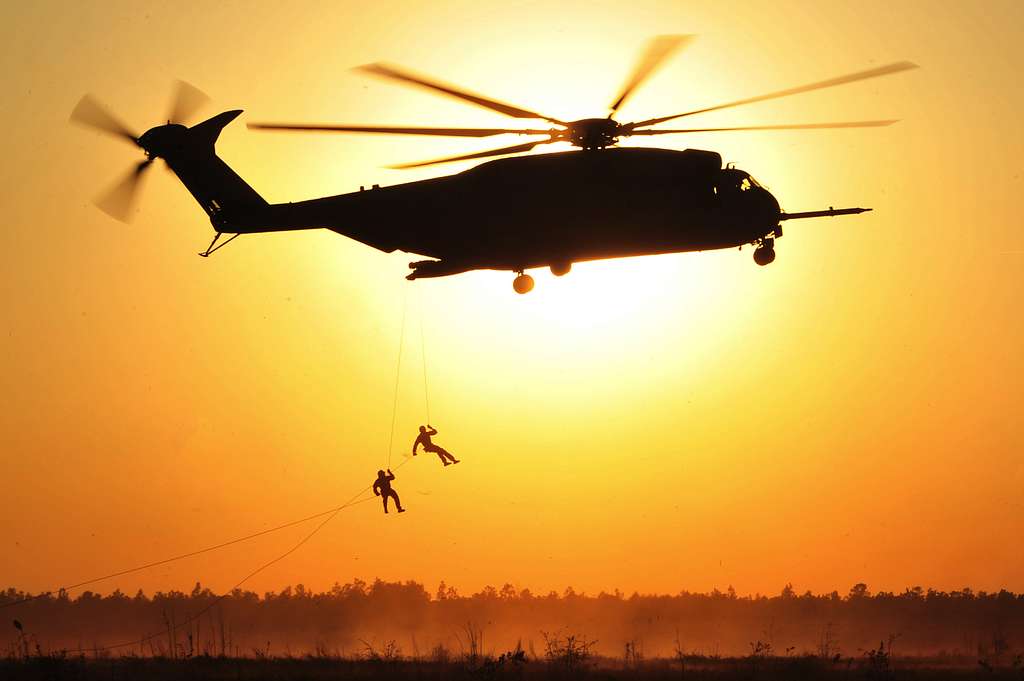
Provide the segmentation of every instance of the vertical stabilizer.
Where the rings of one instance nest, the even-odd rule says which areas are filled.
[[[220,158],[216,155],[215,144],[223,128],[241,114],[241,109],[222,113],[187,129],[180,146],[172,153],[168,153],[164,157],[170,167],[209,216],[217,231],[231,231],[230,224],[233,220],[248,219],[268,206],[267,202]]]

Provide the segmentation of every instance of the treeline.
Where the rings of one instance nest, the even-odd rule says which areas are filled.
[[[11,588],[0,594],[0,607],[20,628],[7,628],[8,651],[91,650],[121,643],[132,643],[111,652],[141,655],[276,655],[333,654],[347,656],[380,654],[437,658],[472,653],[499,653],[520,645],[541,655],[546,638],[571,635],[593,643],[593,653],[620,657],[627,648],[646,657],[671,657],[680,653],[728,656],[758,654],[857,657],[883,643],[894,655],[1009,657],[1024,650],[1024,594],[926,590],[916,587],[897,593],[872,593],[861,583],[844,594],[797,594],[789,584],[777,595],[738,596],[734,591],[669,595],[582,594],[572,591],[539,595],[507,585],[464,596],[442,582],[432,595],[421,584],[355,581],[318,593],[299,586],[261,595],[240,589],[220,596],[197,584],[190,593],[175,591],[130,596],[119,591],[103,596],[87,590],[74,598],[63,592],[36,597]]]

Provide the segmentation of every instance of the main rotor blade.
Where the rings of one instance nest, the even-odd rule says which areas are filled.
[[[624,134],[631,135],[652,135],[730,131],[782,130],[823,129],[883,127],[895,124],[899,120],[877,120],[873,121],[863,121],[820,123],[792,124],[728,127],[706,128],[637,130]]]
[[[112,217],[122,222],[130,222],[141,178],[144,170],[152,164],[152,159],[147,159],[138,164],[112,188],[95,200],[95,205]]]
[[[403,82],[439,92],[517,118],[527,118],[542,119],[561,125],[566,125],[563,121],[501,102],[438,81],[434,81],[422,76],[403,71],[393,66],[381,63],[376,63],[357,67],[356,69],[370,74]]]
[[[129,140],[132,144],[137,144],[137,135],[111,114],[95,99],[87,93],[78,103],[69,118],[71,122],[93,128],[106,133]]]
[[[486,137],[503,134],[537,135],[550,134],[551,130],[517,129],[478,128],[452,128],[406,127],[359,126],[352,126],[328,124],[288,124],[266,123],[250,123],[246,126],[251,129],[294,131],[360,132],[369,133],[419,135],[469,137]]]
[[[660,64],[675,52],[691,42],[696,37],[692,35],[663,35],[656,37],[650,41],[643,55],[634,68],[632,75],[623,87],[618,97],[612,104],[610,108],[612,115],[622,106],[624,102],[641,83],[649,77]]]
[[[394,169],[406,169],[451,162],[526,152],[541,144],[547,144],[558,140],[550,138],[518,145],[512,146],[480,152],[457,156],[412,163],[388,166]]]
[[[918,65],[908,61],[903,61],[875,68],[805,85],[748,98],[678,114],[652,119],[630,124],[632,128],[646,127],[678,118],[743,105],[807,92],[892,74],[916,68]]]
[[[168,120],[173,123],[184,124],[196,112],[209,101],[209,97],[204,93],[185,81],[177,80],[175,91],[168,114]]]

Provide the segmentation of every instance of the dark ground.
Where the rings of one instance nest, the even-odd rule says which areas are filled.
[[[400,659],[345,659],[330,657],[256,658],[196,657],[189,659],[126,657],[101,659],[48,656],[0,660],[0,678],[11,681],[63,680],[86,681],[158,681],[184,679],[207,681],[289,681],[329,679],[427,681],[446,679],[464,679],[474,681],[524,681],[548,679],[639,680],[749,680],[875,679],[898,680],[992,679],[1024,681],[1024,667],[1018,657],[1000,666],[968,659],[958,660],[846,658],[834,661],[808,656],[800,657],[689,658],[682,660],[655,659],[630,662],[600,658],[577,660],[532,660],[511,654],[506,656],[444,662]]]

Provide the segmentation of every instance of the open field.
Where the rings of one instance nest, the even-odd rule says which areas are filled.
[[[321,657],[456,660],[522,648],[530,659],[546,659],[549,645],[562,646],[570,637],[592,656],[609,659],[675,659],[679,653],[699,658],[798,657],[861,659],[880,649],[894,658],[979,661],[1006,665],[1024,652],[1024,595],[1007,592],[941,592],[913,587],[901,593],[871,593],[859,583],[846,594],[798,594],[788,586],[775,596],[740,596],[731,591],[669,595],[552,593],[541,596],[507,585],[464,596],[442,583],[433,595],[420,584],[376,581],[371,584],[357,581],[315,593],[300,585],[276,593],[230,592],[219,596],[197,584],[191,593],[173,592],[130,596],[116,591],[105,596],[86,591],[73,598],[64,593],[35,595],[11,589],[0,594],[0,608],[22,628],[0,627],[0,656],[100,655],[168,658]]]
[[[911,587],[902,593],[869,593],[865,584],[856,584],[848,594],[798,595],[788,585],[778,596],[737,596],[733,591],[669,596],[565,593],[540,596],[507,586],[464,596],[442,583],[433,596],[419,583],[376,582],[337,585],[327,592],[312,592],[301,586],[265,594],[237,591],[218,596],[197,584],[192,593],[124,594],[31,594],[10,589],[0,599],[14,625],[0,641],[0,679],[97,681],[195,679],[214,681],[352,679],[524,681],[532,679],[779,679],[1024,679],[1024,596],[1008,592],[941,592]]]

